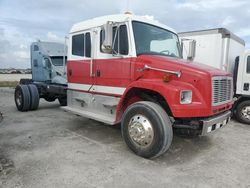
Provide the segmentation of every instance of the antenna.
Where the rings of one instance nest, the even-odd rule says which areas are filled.
[[[126,12],[129,12],[130,4],[130,0],[126,0]]]
[[[125,14],[132,14],[132,12],[130,10],[130,0],[126,0],[126,9]]]

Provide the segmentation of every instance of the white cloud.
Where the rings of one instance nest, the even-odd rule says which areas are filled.
[[[49,31],[47,34],[47,39],[50,41],[58,42],[62,42],[63,40],[64,39],[57,36],[57,35]]]
[[[154,16],[152,15],[144,15],[143,17],[150,20],[155,20]]]
[[[187,2],[178,4],[177,7],[180,8],[185,8],[194,10],[199,11],[212,10],[224,8],[236,8],[247,4],[247,1],[243,0],[237,0],[239,1],[231,0],[194,0]]]
[[[19,48],[25,50],[28,48],[27,45],[23,44],[21,44],[20,43]]]
[[[122,13],[128,9],[135,14],[140,15],[145,15],[149,18],[158,20],[164,24],[173,28],[177,31],[186,31],[213,28],[225,27],[243,38],[246,42],[246,46],[250,46],[250,30],[249,26],[250,14],[250,0],[157,0],[152,1],[138,0],[128,0],[128,4],[126,4],[127,0],[122,1],[112,0],[101,1],[97,0],[88,1],[78,0],[67,1],[53,0],[34,1],[30,0],[0,0],[0,57],[2,57],[0,61],[0,67],[30,67],[29,56],[29,47],[32,42],[38,39],[45,41],[49,41],[64,42],[64,37],[69,32],[70,28],[74,23],[95,17],[104,15]]]
[[[188,3],[179,4],[178,3],[176,7],[178,8],[185,9],[185,8],[197,11],[201,8],[199,4],[195,3],[187,2]]]
[[[29,53],[26,51],[17,51],[15,53],[14,51],[14,55],[18,58],[16,59],[28,59],[29,57]]]
[[[250,27],[246,28],[241,28],[236,34],[240,36],[241,37],[250,37]]]
[[[234,18],[230,17],[232,16],[228,16],[223,20],[222,25],[224,27],[226,27],[230,25],[235,22]]]

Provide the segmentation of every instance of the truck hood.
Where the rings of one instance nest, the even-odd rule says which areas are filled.
[[[226,72],[208,65],[203,64],[195,62],[189,61],[182,59],[165,56],[155,55],[142,55],[138,57],[139,60],[146,64],[155,68],[165,69],[173,71],[180,71],[184,74],[187,73],[204,74],[208,74],[211,76],[231,76],[231,73]]]

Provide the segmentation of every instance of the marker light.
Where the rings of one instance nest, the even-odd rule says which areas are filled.
[[[173,79],[173,75],[167,74],[166,73],[163,77],[163,82],[168,82],[172,80]]]

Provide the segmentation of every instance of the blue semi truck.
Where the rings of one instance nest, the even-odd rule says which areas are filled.
[[[66,55],[67,51],[67,46],[63,44],[54,42],[46,42],[38,41],[32,43],[30,48],[31,60],[32,79],[21,79],[19,85],[16,87],[14,96],[16,105],[18,110],[21,111],[36,110],[38,107],[40,98],[44,98],[47,102],[52,102],[58,99],[59,103],[63,106],[67,105],[67,97],[66,93],[67,85],[66,65],[67,57]]]

